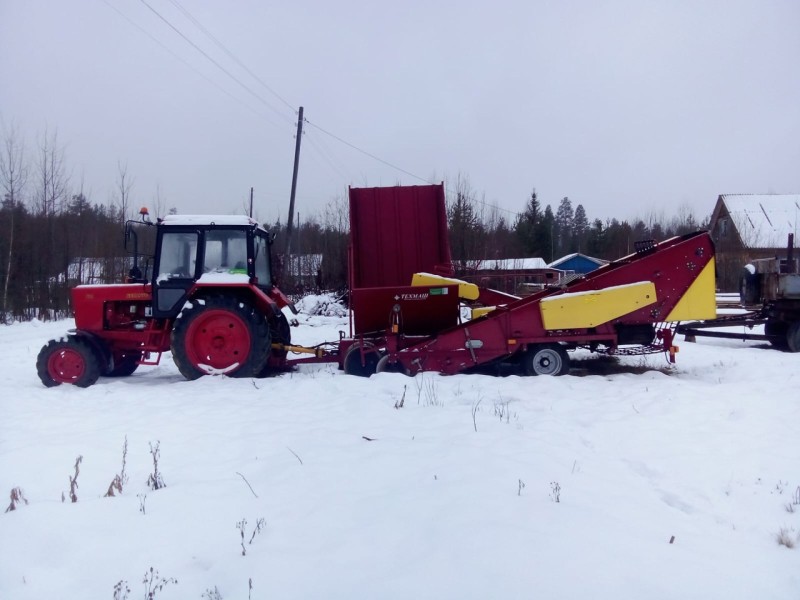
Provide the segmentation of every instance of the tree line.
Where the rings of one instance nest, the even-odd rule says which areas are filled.
[[[554,211],[550,203],[543,207],[534,188],[521,213],[511,213],[486,202],[484,198],[472,189],[467,177],[459,176],[453,190],[448,190],[447,211],[451,249],[456,270],[465,274],[482,260],[511,258],[540,257],[548,264],[563,256],[579,252],[599,259],[612,260],[633,252],[635,241],[652,239],[658,241],[706,227],[709,221],[698,222],[690,208],[685,205],[680,207],[677,214],[669,218],[662,214],[655,213],[630,221],[613,218],[603,221],[597,218],[590,221],[582,204],[574,205],[568,197],[562,197]]]
[[[42,136],[34,152],[28,153],[15,129],[4,131],[0,153],[0,321],[61,318],[71,315],[69,289],[79,283],[114,283],[123,281],[131,262],[123,246],[124,222],[132,216],[133,179],[123,164],[118,165],[113,197],[106,203],[92,202],[82,183],[71,181],[63,149],[55,133]],[[554,208],[549,204],[543,206],[534,188],[520,213],[503,210],[472,188],[467,176],[461,175],[446,189],[447,217],[453,262],[457,275],[467,274],[485,259],[539,257],[548,263],[564,255],[579,252],[608,261],[632,252],[635,241],[646,239],[661,240],[703,227],[685,205],[672,218],[654,214],[635,220],[590,220],[583,206],[563,197]],[[279,256],[285,243],[286,225],[278,221],[264,226],[276,235],[274,258],[281,288],[289,294],[320,290],[344,290],[347,286],[349,222],[347,198],[333,197],[322,210],[298,223],[293,234],[291,257]],[[157,190],[153,203],[154,217],[170,212]]]

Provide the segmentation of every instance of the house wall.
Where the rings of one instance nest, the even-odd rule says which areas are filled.
[[[586,274],[595,270],[600,266],[595,262],[590,260],[582,256],[575,256],[563,262],[558,265],[559,269],[566,271],[573,271],[576,273]]]

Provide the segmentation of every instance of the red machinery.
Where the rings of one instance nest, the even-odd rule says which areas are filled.
[[[37,371],[46,386],[68,383],[86,387],[102,376],[128,376],[141,364],[157,364],[163,352],[170,350],[181,373],[190,380],[209,373],[251,378],[300,362],[336,362],[349,374],[368,376],[377,371],[457,373],[492,363],[509,362],[521,365],[523,374],[561,375],[569,370],[567,350],[581,346],[609,353],[667,352],[674,357],[673,334],[676,321],[714,318],[714,247],[705,231],[638,245],[635,252],[561,288],[550,288],[521,299],[453,279],[448,239],[443,185],[350,189],[350,270],[351,336],[310,348],[291,345],[289,324],[281,309],[292,305],[272,281],[269,256],[271,237],[248,217],[216,216],[171,216],[157,223],[152,275],[139,272],[136,228],[129,222],[125,235],[134,241],[134,263],[129,284],[80,286],[72,290],[77,328],[62,339],[48,342],[38,356]],[[473,305],[473,319],[461,322],[461,305]],[[289,352],[312,356],[287,361]]]
[[[659,243],[649,242],[638,244],[635,252],[562,287],[546,289],[528,298],[515,298],[450,278],[450,250],[441,243],[447,238],[443,186],[351,189],[351,295],[355,318],[354,340],[343,360],[344,370],[360,376],[389,369],[412,374],[425,370],[453,374],[491,363],[512,361],[521,364],[522,373],[560,375],[569,370],[567,350],[579,346],[610,353],[668,352],[674,360],[673,333],[678,320],[715,317],[714,245],[706,232],[693,233]],[[461,323],[459,307],[462,303],[494,306],[473,311],[479,317]]]
[[[176,215],[166,217],[155,225],[148,222],[127,222],[126,239],[134,242],[134,264],[127,284],[81,285],[71,290],[77,328],[60,340],[52,340],[42,348],[37,360],[38,375],[46,387],[68,382],[83,387],[93,384],[99,376],[129,376],[141,364],[158,364],[162,353],[171,350],[176,365],[187,379],[195,379],[203,375],[223,373],[238,377],[263,376],[270,368],[285,365],[286,352],[282,346],[290,344],[290,326],[281,309],[291,303],[273,283],[270,258],[271,236],[252,219],[239,216],[191,216]],[[139,267],[138,232],[156,229],[154,261],[151,276],[143,275]]]

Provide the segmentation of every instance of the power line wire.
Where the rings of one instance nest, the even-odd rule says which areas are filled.
[[[256,115],[262,118],[275,127],[280,128],[280,126],[264,114],[240,98],[235,96],[215,81],[197,69],[186,60],[173,51],[167,46],[146,30],[135,22],[113,5],[107,0],[102,0],[105,4],[113,10],[132,26],[148,37],[155,43],[172,56],[202,78],[214,86],[229,97],[247,108]]]
[[[146,0],[139,0],[152,12],[188,43],[238,84],[293,126],[297,125],[232,74],[192,41],[168,20],[151,6]],[[336,135],[305,118],[305,122],[329,137],[374,160],[408,176],[427,184],[436,183],[408,171],[377,156]],[[260,83],[289,108],[294,111],[294,107],[252,72],[220,42],[195,18],[175,0],[169,1],[181,10],[201,31],[209,37],[253,78]],[[502,208],[498,206],[476,198],[471,198],[473,202],[483,205],[491,209],[502,211],[519,217],[518,212]],[[449,189],[445,186],[446,193],[453,193]],[[107,5],[107,0],[103,0]]]
[[[351,179],[350,177],[338,168],[331,160],[322,149],[318,142],[311,137],[307,137],[307,141],[310,146],[322,159],[325,164],[339,177],[345,180]]]
[[[252,77],[273,95],[291,110],[296,112],[296,108],[286,100],[270,86],[260,78],[251,70],[205,27],[185,8],[176,0],[169,0],[175,6],[221,49],[234,61]]]
[[[273,106],[230,72],[184,34],[175,26],[148,3],[147,0],[139,0],[144,5],[169,27],[219,69],[262,103],[291,124],[292,120],[283,113]]]
[[[327,135],[345,145],[387,166],[425,183],[431,184],[431,182],[400,167],[388,162],[369,152],[360,148],[336,135],[311,122],[305,118],[305,122]]]

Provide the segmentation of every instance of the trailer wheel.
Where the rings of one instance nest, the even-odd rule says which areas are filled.
[[[769,341],[771,345],[780,350],[788,350],[788,336],[789,324],[783,321],[767,321],[764,326],[764,333],[769,336],[773,336]]]
[[[530,376],[546,375],[557,376],[568,373],[570,361],[566,350],[559,344],[545,344],[530,347],[521,360],[523,373]]]
[[[794,321],[788,328],[786,336],[787,343],[789,351],[794,352],[800,352],[800,321]]]
[[[71,336],[64,340],[50,340],[41,350],[37,359],[37,372],[42,383],[49,388],[65,383],[82,387],[88,387],[96,382],[100,374],[100,368],[98,358],[94,350],[88,342],[76,336]]]
[[[344,370],[346,374],[364,377],[368,377],[375,373],[381,356],[379,351],[369,342],[364,342],[363,361],[362,360],[362,344],[356,341],[347,351],[344,358]]]
[[[200,301],[194,301],[181,311],[174,324],[171,336],[171,347],[173,359],[179,370],[187,379],[193,380],[207,374],[224,374],[235,377],[255,377],[265,365],[270,349],[270,335],[266,319],[251,306],[235,298],[213,296]]]

